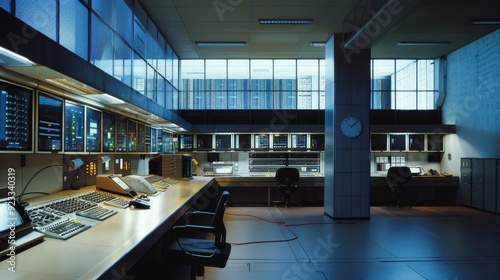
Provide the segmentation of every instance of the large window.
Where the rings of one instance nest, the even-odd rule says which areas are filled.
[[[178,57],[141,5],[139,0],[20,0],[14,1],[15,5],[11,11],[11,1],[0,1],[0,7],[10,12],[40,32],[110,75],[168,109],[178,109],[178,97],[179,75]]]
[[[324,64],[322,60],[316,59],[305,59],[301,60],[291,59],[215,59],[211,60],[181,60],[181,76],[180,109],[196,109],[200,110],[209,109],[324,109],[324,72],[319,68]]]
[[[434,60],[393,60],[372,60],[371,79],[371,109],[424,110],[435,109],[435,99],[437,92],[434,87]]]

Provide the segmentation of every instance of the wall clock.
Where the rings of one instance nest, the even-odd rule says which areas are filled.
[[[343,135],[348,138],[355,138],[361,134],[363,125],[362,124],[361,120],[355,117],[351,116],[350,116],[343,119],[340,125],[340,128]]]

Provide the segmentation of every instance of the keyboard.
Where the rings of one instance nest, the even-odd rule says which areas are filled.
[[[103,204],[106,205],[115,207],[120,208],[127,208],[129,205],[129,201],[121,198],[116,197],[110,200],[104,201]]]
[[[97,203],[103,202],[115,198],[115,196],[109,193],[101,191],[95,191],[79,196],[78,197],[78,198],[92,202]]]
[[[95,207],[81,211],[76,212],[76,215],[96,220],[98,220],[102,221],[112,216],[117,213],[117,211],[106,208],[99,206],[95,206]]]
[[[27,210],[28,215],[30,218],[33,227],[37,228],[38,227],[42,227],[58,220],[61,219],[61,215],[57,215],[57,214],[46,211],[42,208],[40,209],[33,209]]]
[[[39,227],[35,227],[35,231],[36,230],[50,237],[61,239],[67,239],[81,232],[82,232],[91,227],[91,226],[83,223],[77,220],[73,220],[68,218],[64,218],[60,220],[45,226]]]

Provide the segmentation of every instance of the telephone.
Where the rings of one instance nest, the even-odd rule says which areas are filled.
[[[156,194],[157,190],[146,180],[141,176],[137,175],[130,175],[122,177],[122,180],[129,186],[137,192],[139,192],[147,194]]]

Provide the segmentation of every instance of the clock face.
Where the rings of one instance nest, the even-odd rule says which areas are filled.
[[[362,131],[362,124],[360,120],[358,118],[350,116],[351,117],[347,117],[343,120],[342,121],[340,125],[341,130],[344,136],[348,138],[354,138],[360,135]]]

